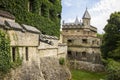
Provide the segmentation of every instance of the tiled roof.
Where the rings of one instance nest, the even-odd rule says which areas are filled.
[[[15,19],[15,17],[13,15],[6,11],[0,10],[0,16],[1,16],[11,19]]]
[[[18,23],[10,21],[5,21],[5,24],[11,28],[14,29],[24,30],[23,29]]]
[[[42,33],[36,28],[28,25],[22,24],[23,28],[27,31],[38,33]]]

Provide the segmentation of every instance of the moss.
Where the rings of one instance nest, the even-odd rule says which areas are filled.
[[[23,23],[26,24],[33,26],[37,28],[43,32],[45,34],[57,36],[59,36],[60,23],[60,19],[61,9],[62,8],[61,5],[61,0],[31,0],[32,2],[32,10],[30,11],[28,11],[28,4],[30,0],[0,0],[0,8],[3,10],[10,12],[11,14],[15,15],[16,19],[16,21],[23,24]]]

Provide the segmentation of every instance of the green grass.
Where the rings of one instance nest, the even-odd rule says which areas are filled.
[[[72,80],[104,80],[106,76],[106,74],[104,73],[93,72],[85,71],[77,70],[73,70],[71,71],[72,75]]]

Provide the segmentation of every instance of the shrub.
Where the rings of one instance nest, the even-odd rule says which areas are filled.
[[[59,60],[59,64],[62,65],[66,64],[65,63],[65,59],[61,57]]]
[[[111,59],[108,60],[107,68],[108,76],[107,75],[107,80],[120,80],[120,62],[115,61]]]

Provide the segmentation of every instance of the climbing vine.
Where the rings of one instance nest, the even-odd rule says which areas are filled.
[[[61,11],[61,0],[0,0],[0,7],[1,9],[9,12],[15,16],[16,21],[22,24],[27,24],[35,27],[39,29],[42,33],[50,35],[59,36],[60,22],[61,15],[60,17]],[[32,3],[31,2],[32,9],[33,10],[29,11],[29,7],[28,6],[31,1]]]
[[[1,73],[5,73],[9,71],[11,67],[11,61],[10,48],[10,42],[9,38],[4,32],[0,30],[0,73],[3,72]]]
[[[12,61],[11,52],[10,47],[11,49],[10,44],[10,40],[8,35],[6,34],[8,33],[3,32],[5,31],[0,30],[0,78],[1,80],[1,76],[6,73],[10,71],[11,68],[15,68],[21,65],[23,60],[20,56],[19,52],[19,48],[17,46],[16,49],[16,57],[15,55],[16,59],[14,62]]]

